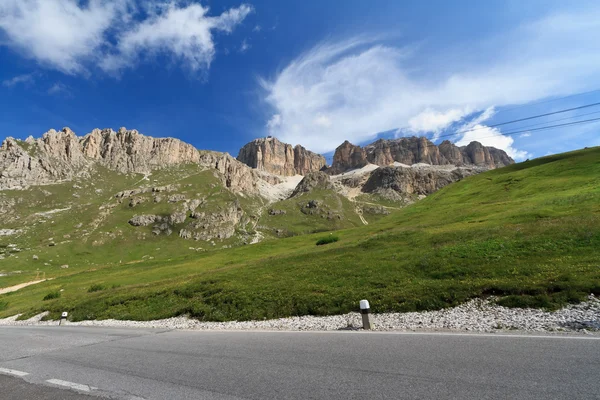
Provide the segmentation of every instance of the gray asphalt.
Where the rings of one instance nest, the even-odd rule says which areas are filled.
[[[46,380],[57,379],[87,386],[91,395],[127,399],[417,399],[600,399],[600,341],[598,337],[558,337],[482,335],[416,334],[350,332],[309,333],[172,331],[70,327],[0,327],[0,369],[21,371],[29,374],[20,378],[1,378],[0,383],[0,399],[71,399],[74,394],[50,384]],[[15,388],[23,384],[23,397],[15,397]]]

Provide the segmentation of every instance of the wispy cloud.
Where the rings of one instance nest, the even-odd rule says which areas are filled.
[[[66,85],[60,82],[55,82],[47,91],[48,94],[53,95],[67,97],[72,97],[72,93],[70,88]]]
[[[2,85],[10,88],[20,84],[29,85],[33,83],[35,79],[33,72],[32,74],[27,74],[19,75],[9,79],[2,81]]]
[[[89,75],[91,70],[97,66],[111,72],[133,67],[139,62],[157,54],[164,54],[172,57],[182,66],[194,72],[207,70],[215,56],[214,31],[229,33],[252,12],[252,7],[245,4],[229,9],[217,16],[208,16],[209,8],[195,3],[184,3],[175,0],[154,2],[146,6],[145,13],[140,13],[135,0],[90,0],[86,2],[75,0],[1,0],[0,5],[0,29],[6,34],[8,45],[25,56],[35,60],[43,67],[54,69],[73,75]],[[147,15],[145,19],[139,21],[139,15]]]
[[[237,8],[233,8],[216,17],[207,16],[209,9],[198,4],[191,4],[186,7],[179,7],[176,3],[172,3],[167,7],[162,9],[134,28],[121,34],[118,40],[116,53],[104,59],[100,65],[106,71],[116,71],[133,66],[141,59],[154,56],[158,54],[169,54],[176,60],[182,62],[191,72],[207,71],[215,56],[215,46],[212,31],[217,30],[229,33],[252,11],[252,7],[248,5],[242,5]]]
[[[273,78],[259,81],[266,92],[265,99],[273,114],[266,126],[270,133],[287,142],[300,143],[315,151],[329,152],[346,139],[359,143],[373,139],[378,133],[400,128],[405,132],[420,134],[425,132],[438,133],[454,124],[464,124],[473,113],[495,106],[522,104],[553,95],[566,95],[600,85],[600,7],[585,12],[549,16],[517,28],[501,37],[489,39],[488,53],[479,53],[479,58],[466,60],[453,52],[443,55],[443,69],[421,71],[419,76],[413,72],[419,63],[419,57],[428,57],[412,48],[393,47],[365,37],[356,37],[345,41],[322,43],[292,61]],[[498,130],[491,130],[486,134],[464,135],[465,140],[477,136],[485,145],[496,145],[519,157],[525,156],[512,146],[514,141],[497,138]]]
[[[249,43],[247,39],[244,39],[241,44],[238,51],[241,53],[245,53],[252,47],[250,43]]]

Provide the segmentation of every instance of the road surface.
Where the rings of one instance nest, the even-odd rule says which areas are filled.
[[[600,398],[600,337],[562,336],[419,334],[350,332],[214,332],[66,327],[52,327],[0,327],[0,399],[90,399],[89,395],[125,399],[457,399],[583,399]]]

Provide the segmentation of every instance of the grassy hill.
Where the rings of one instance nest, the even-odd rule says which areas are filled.
[[[554,308],[584,299],[590,292],[600,295],[600,147],[533,160],[487,172],[451,185],[415,204],[364,226],[334,232],[340,241],[317,247],[315,242],[331,233],[309,234],[228,249],[200,252],[169,252],[169,259],[147,259],[126,263],[101,263],[102,257],[117,260],[112,254],[97,254],[95,265],[61,271],[56,279],[0,296],[0,318],[24,312],[24,318],[48,309],[54,319],[62,311],[69,311],[73,320],[108,318],[147,320],[185,314],[204,320],[257,319],[309,314],[324,315],[355,310],[359,299],[368,298],[375,312],[437,309],[458,304],[474,297],[496,295],[502,305]]]

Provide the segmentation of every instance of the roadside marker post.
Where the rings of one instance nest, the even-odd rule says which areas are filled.
[[[59,326],[62,325],[63,320],[65,320],[65,322],[68,315],[68,313],[66,312],[62,312],[61,317],[59,322]]]
[[[363,325],[363,329],[368,330],[372,328],[370,312],[370,306],[368,300],[361,300],[360,303],[360,307]]]

